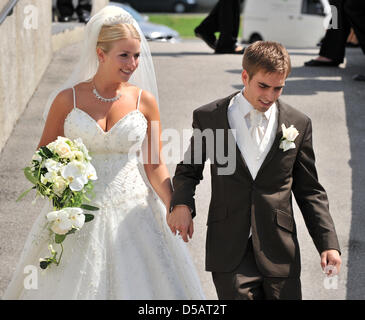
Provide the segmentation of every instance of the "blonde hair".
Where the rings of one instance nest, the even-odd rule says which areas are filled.
[[[262,70],[268,73],[285,73],[287,78],[291,71],[291,64],[289,55],[287,51],[284,46],[279,43],[275,42],[265,41],[256,41],[245,49],[243,57],[242,66],[244,70],[246,70],[250,78],[250,79],[258,72]]]
[[[141,42],[141,38],[136,28],[132,24],[124,23],[119,24],[111,25],[103,25],[100,31],[96,47],[102,49],[107,54],[110,50],[113,42],[118,40],[125,39],[137,39]]]

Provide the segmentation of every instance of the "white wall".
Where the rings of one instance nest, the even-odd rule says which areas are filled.
[[[23,0],[18,2],[11,16],[8,16],[0,27],[0,138],[0,151],[8,139],[17,120],[24,110],[30,98],[33,94],[42,76],[50,61],[52,54],[51,41],[51,2],[42,0]]]
[[[0,27],[0,144],[0,153],[11,133],[14,126],[26,107],[29,100],[35,91],[52,57],[52,51],[61,48],[68,43],[72,37],[79,37],[80,30],[77,34],[67,33],[63,40],[59,35],[52,36],[52,1],[44,0],[21,0],[16,5],[11,16],[8,16]],[[109,3],[109,0],[93,0],[93,14]],[[0,0],[0,10],[4,7],[8,0]],[[55,41],[51,41],[56,39],[57,47],[55,48]]]

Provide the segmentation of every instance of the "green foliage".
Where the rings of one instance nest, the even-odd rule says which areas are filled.
[[[66,235],[55,234],[55,242],[58,244],[62,243],[65,239],[66,237]]]
[[[194,31],[195,27],[197,27],[205,17],[205,15],[190,15],[160,14],[162,15],[156,14],[157,15],[149,15],[149,22],[165,25],[175,30],[179,33],[182,38],[195,38]]]
[[[205,14],[180,14],[182,15],[176,14],[149,14],[149,22],[165,25],[175,30],[180,34],[181,38],[195,38],[194,29],[204,20],[207,15]],[[239,29],[239,38],[242,37],[241,27]]]

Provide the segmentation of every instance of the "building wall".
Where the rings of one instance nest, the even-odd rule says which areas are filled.
[[[14,8],[12,15],[8,16],[0,27],[0,144],[0,152],[8,139],[18,119],[25,109],[29,100],[35,91],[52,57],[53,50],[61,48],[69,43],[72,36],[79,37],[80,30],[77,30],[78,34],[67,34],[67,36],[60,39],[55,35],[52,36],[52,1],[38,0],[20,0]],[[93,0],[93,13],[98,11],[110,2],[108,0]],[[0,0],[0,10],[4,7],[8,0]],[[57,39],[57,47],[55,47],[55,42],[53,38]]]
[[[42,0],[23,0],[18,2],[11,16],[8,16],[0,27],[0,41],[1,45],[0,50],[0,151],[7,141],[18,118],[24,110],[30,98],[33,94],[41,78],[51,59],[52,51],[50,39],[51,35],[51,2]]]

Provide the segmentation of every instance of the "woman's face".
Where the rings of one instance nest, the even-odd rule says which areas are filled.
[[[103,52],[102,50],[98,48],[98,52],[99,58],[101,62],[101,67],[103,68],[109,79],[113,79],[117,82],[127,82],[137,68],[139,63],[140,49],[140,41],[137,39],[128,38],[130,39],[124,39],[118,40],[113,43],[111,48],[108,53]]]

